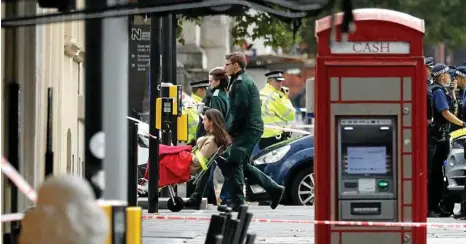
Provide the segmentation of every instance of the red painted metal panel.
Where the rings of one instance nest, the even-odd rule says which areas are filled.
[[[336,128],[337,124],[331,125],[330,108],[330,103],[399,103],[401,112],[405,103],[412,103],[412,139],[413,175],[405,180],[412,180],[412,204],[408,204],[412,207],[412,214],[411,219],[416,222],[426,222],[426,166],[425,162],[426,158],[425,150],[426,140],[426,126],[416,126],[424,124],[426,115],[425,89],[417,89],[417,87],[425,87],[424,58],[397,58],[397,62],[391,61],[378,62],[371,61],[371,57],[351,58],[340,58],[336,60],[332,57],[319,57],[318,62],[316,80],[316,134],[315,143],[316,165],[316,220],[330,220],[331,212],[338,216],[338,207],[336,203],[334,209],[330,209],[331,193],[330,184],[327,183],[333,173],[337,180],[337,169],[330,169],[330,146],[336,147],[336,145],[330,145],[330,125]],[[411,77],[411,101],[341,101],[341,94],[338,101],[330,101],[330,77],[340,77],[339,87],[341,91],[341,77],[399,77],[400,81],[404,77]],[[327,226],[316,226],[316,243],[330,243],[330,234],[332,230]],[[415,232],[409,233],[413,235],[413,243],[418,244],[426,243],[426,228],[421,228]],[[403,190],[398,193],[399,201],[403,204]],[[378,232],[361,227],[360,232]],[[403,176],[397,176],[399,184],[403,184]],[[400,98],[403,99],[403,84],[401,84]],[[397,166],[403,168],[403,157]],[[401,207],[401,221],[404,217],[404,211]],[[402,151],[398,155],[411,155]],[[403,125],[402,117],[399,117],[400,124]],[[359,62],[353,62],[356,58]],[[402,235],[405,230],[401,230]]]

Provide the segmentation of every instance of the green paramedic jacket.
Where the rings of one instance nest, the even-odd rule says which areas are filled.
[[[227,128],[231,122],[230,120],[231,116],[229,116],[229,108],[230,110],[228,94],[224,90],[216,88],[212,88],[202,101],[208,108],[211,108],[216,109],[220,111],[224,117]],[[205,131],[201,119],[198,126],[197,127],[196,138],[199,138],[205,135]]]
[[[240,134],[244,134],[251,130],[256,131],[263,132],[264,128],[264,125],[261,114],[261,101],[259,92],[251,76],[242,70],[231,77],[229,88],[230,112],[230,117],[231,123],[227,131],[234,137]]]

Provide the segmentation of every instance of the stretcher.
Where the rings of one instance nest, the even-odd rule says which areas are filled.
[[[177,196],[176,192],[174,188],[177,184],[186,183],[185,179],[180,179],[175,183],[167,184],[159,179],[159,193],[163,188],[167,187],[169,192],[169,199],[167,203],[167,207],[170,211],[174,212],[178,212],[182,210],[184,206],[184,202],[181,197]],[[199,181],[213,165],[217,163],[217,161],[225,151],[225,147],[221,145],[215,152],[208,160],[199,172],[194,175],[190,176],[188,181],[192,181],[193,184],[197,184]],[[149,163],[146,169],[146,173],[145,177],[138,180],[138,194],[144,194],[148,192],[148,181],[149,181],[147,172],[149,168]],[[163,167],[159,167],[159,174],[165,173],[161,171],[168,170]],[[192,151],[195,152],[197,148],[193,147]]]

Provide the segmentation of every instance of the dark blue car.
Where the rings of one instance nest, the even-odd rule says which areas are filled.
[[[302,205],[313,205],[314,201],[314,173],[313,169],[314,161],[314,136],[309,135],[288,140],[271,146],[261,151],[252,158],[252,163],[275,181],[286,188],[283,204]],[[261,187],[256,185],[252,185],[247,188],[247,201],[267,201],[269,197]]]

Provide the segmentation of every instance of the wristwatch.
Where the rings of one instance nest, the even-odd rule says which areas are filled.
[[[463,120],[462,127],[465,128],[466,126],[466,124]]]

